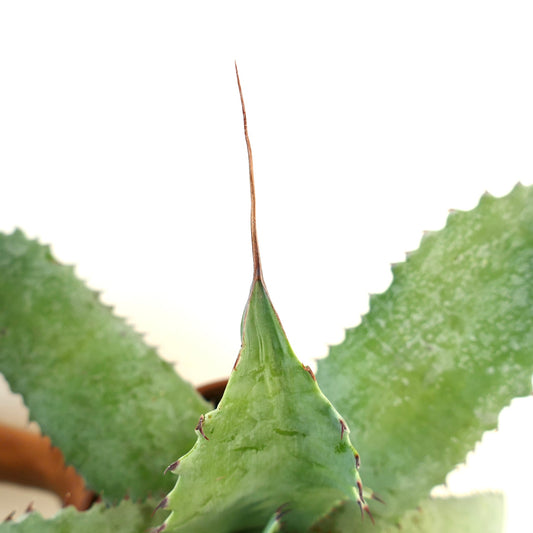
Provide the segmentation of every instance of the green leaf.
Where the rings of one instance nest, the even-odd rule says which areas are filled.
[[[342,345],[332,347],[328,358],[319,362],[317,377],[321,387],[352,428],[353,439],[362,457],[361,472],[365,482],[385,500],[386,506],[375,506],[372,511],[394,522],[406,510],[416,506],[474,446],[484,431],[496,427],[498,413],[513,397],[530,394],[533,369],[533,189],[518,185],[508,196],[500,199],[485,195],[473,211],[451,213],[445,229],[425,236],[419,250],[409,255],[406,262],[393,267],[394,281],[386,293],[371,297],[370,310],[358,327],[347,331]]]
[[[367,522],[363,525],[355,525],[355,518],[344,505],[340,505],[310,530],[314,533],[344,533],[354,531],[361,533],[396,533],[400,532],[413,533],[448,533],[452,532],[469,533],[503,533],[505,529],[505,508],[503,495],[499,493],[483,493],[458,497],[427,499],[416,509],[408,511],[402,517],[399,525],[392,525],[380,520],[375,524]]]
[[[194,427],[199,415],[209,405],[199,397],[190,384],[178,377],[169,363],[163,361],[125,321],[113,315],[111,309],[101,304],[97,295],[76,278],[71,267],[59,265],[48,248],[26,238],[19,230],[10,235],[0,235],[0,370],[5,376],[13,391],[21,393],[30,410],[30,416],[39,422],[43,431],[64,454],[68,464],[73,464],[86,479],[89,486],[110,499],[121,498],[128,494],[135,499],[168,491],[172,485],[171,476],[163,477],[164,468],[188,449],[195,440]]]
[[[447,533],[451,532],[472,533],[503,533],[505,529],[505,504],[503,495],[496,493],[488,493],[452,498],[438,498],[425,500],[418,509],[412,510],[406,513],[400,522],[402,531],[413,533]],[[382,533],[397,533],[399,528],[390,526]],[[379,529],[373,533],[380,533]]]
[[[192,450],[181,459],[175,471],[179,476],[176,486],[168,497],[168,507],[173,511],[166,523],[166,531],[201,532],[258,531],[305,531],[333,506],[345,499],[361,521],[359,505],[366,507],[359,494],[355,452],[350,442],[347,429],[336,411],[321,392],[313,376],[293,354],[261,279],[254,282],[244,319],[242,348],[223,397],[217,409],[206,414],[198,424],[198,439]],[[278,518],[272,518],[278,512]]]
[[[35,511],[26,515],[19,521],[8,521],[0,524],[0,533],[65,533],[69,532],[82,533],[145,533],[152,527],[163,519],[166,515],[166,511],[158,511],[154,514],[154,503],[133,503],[129,501],[123,501],[119,506],[107,508],[105,504],[96,504],[89,511],[80,512],[71,506],[63,509],[53,517],[49,519],[45,519]]]

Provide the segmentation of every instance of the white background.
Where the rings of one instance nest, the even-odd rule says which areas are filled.
[[[233,61],[237,60],[246,101],[255,162],[260,244],[266,283],[295,351],[307,364],[327,354],[327,345],[342,342],[345,328],[355,325],[367,309],[368,293],[385,291],[391,279],[388,263],[403,260],[405,252],[417,247],[423,231],[442,228],[449,208],[471,209],[485,190],[501,196],[518,181],[533,184],[533,9],[529,2],[413,1],[333,2],[196,2],[187,8],[180,2],[2,2],[0,8],[0,231],[10,232],[17,227],[51,245],[60,261],[76,264],[78,273],[156,346],[164,357],[177,361],[178,372],[198,384],[228,375],[239,348],[239,325],[251,278],[247,161]],[[491,434],[469,470],[449,482],[456,492],[483,487],[505,488],[509,496],[509,533],[531,531],[526,518],[531,496],[532,403],[523,399],[510,410],[499,435]],[[0,419],[10,417],[12,399],[0,405]],[[0,493],[0,515],[11,509]]]

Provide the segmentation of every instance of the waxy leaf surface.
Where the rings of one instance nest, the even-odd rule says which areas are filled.
[[[398,525],[379,520],[374,524],[366,522],[355,529],[359,533],[449,533],[457,532],[464,533],[503,533],[505,529],[505,501],[503,495],[499,493],[482,493],[455,497],[426,499],[415,509],[406,512],[401,518]],[[344,533],[353,531],[353,517],[351,511],[341,504],[338,508],[334,509],[329,516],[322,520],[310,530],[314,533]]]
[[[357,523],[361,522],[355,457],[348,433],[336,411],[320,391],[311,373],[302,366],[290,347],[262,282],[258,279],[253,285],[243,324],[242,348],[223,397],[217,409],[206,414],[198,425],[198,439],[192,450],[182,458],[175,472],[179,477],[175,489],[168,495],[168,506],[173,512],[168,519],[166,531],[224,532],[235,531],[305,531],[332,507],[342,501],[356,510]]]
[[[156,524],[165,518],[166,512],[162,511],[154,512],[155,505],[151,502],[139,503],[134,503],[130,501],[123,501],[116,507],[109,508],[103,503],[96,504],[88,511],[80,512],[71,506],[61,510],[53,518],[45,519],[36,512],[32,512],[16,520],[0,523],[0,533],[133,533],[145,533]]]
[[[103,492],[104,498],[119,499],[129,494],[134,499],[167,492],[172,482],[162,475],[165,466],[191,447],[195,439],[194,428],[199,415],[208,405],[191,386],[180,378],[169,363],[163,361],[125,321],[113,315],[111,309],[101,304],[97,295],[76,278],[71,267],[59,265],[48,248],[26,238],[19,230],[10,235],[0,235],[0,368],[14,392],[21,393],[33,419],[37,420],[43,431],[64,454],[67,464],[73,464],[86,479],[90,488]]]
[[[451,213],[444,229],[425,236],[418,251],[410,253],[405,263],[393,267],[394,280],[387,291],[371,298],[369,312],[358,327],[347,331],[344,343],[331,348],[328,358],[319,362],[317,378],[322,389],[349,424],[362,459],[361,476],[385,500],[386,506],[372,508],[393,524],[406,510],[415,508],[434,486],[443,482],[447,473],[472,450],[484,431],[495,428],[499,412],[513,397],[530,394],[533,369],[533,188],[518,185],[508,196],[498,199],[486,194],[472,211]],[[505,457],[495,457],[493,461],[505,461]]]

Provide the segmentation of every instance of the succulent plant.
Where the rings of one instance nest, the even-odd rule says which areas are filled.
[[[255,228],[253,168],[243,102],[246,140],[249,154],[252,215],[253,280],[241,327],[242,345],[220,405],[214,410],[124,322],[99,302],[98,296],[75,277],[72,268],[58,264],[48,247],[27,239],[21,231],[0,236],[0,368],[13,390],[22,394],[33,418],[104,500],[85,513],[68,507],[47,521],[33,511],[21,520],[0,523],[0,533],[75,531],[173,532],[393,532],[400,524],[406,532],[433,533],[457,530],[472,532],[502,532],[503,502],[500,494],[486,494],[461,498],[431,499],[428,492],[461,460],[486,430],[496,427],[498,413],[513,397],[530,394],[533,362],[533,188],[517,185],[509,195],[499,199],[485,195],[473,211],[451,213],[445,229],[425,236],[419,249],[393,268],[394,281],[385,293],[371,297],[370,312],[319,365],[316,377],[294,355],[267,292],[263,278]]]

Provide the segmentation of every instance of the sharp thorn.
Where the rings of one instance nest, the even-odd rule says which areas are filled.
[[[176,461],[175,461],[166,467],[163,473],[164,476],[168,471],[173,472],[174,472],[179,465],[180,461],[178,460]]]
[[[289,503],[287,502],[278,507],[276,511],[276,521],[281,521],[282,517],[288,513],[289,511]]]
[[[302,362],[302,367],[308,372],[315,382],[316,382],[316,378],[314,373],[310,366],[308,365],[304,365]]]
[[[364,508],[364,510],[369,517],[373,525],[375,525],[375,521],[371,512],[368,506],[368,505],[365,504],[363,508]]]
[[[205,440],[209,440],[209,439],[205,434],[203,430],[203,424],[205,420],[205,416],[203,415],[201,415],[198,423],[195,429],[202,435]]]
[[[166,508],[168,504],[168,497],[165,497],[155,508],[152,513],[152,516],[156,515],[155,514],[158,510]]]
[[[259,250],[256,225],[256,213],[255,190],[254,176],[253,161],[251,145],[248,133],[247,119],[243,95],[237,66],[235,61],[235,69],[241,103],[245,138],[248,156],[251,206],[251,214],[250,218],[251,224],[251,233],[253,260],[253,281],[262,280],[262,271]]]
[[[347,429],[347,427],[345,423],[342,419],[339,419],[339,420],[341,427],[341,441],[343,438],[344,434]]]
[[[362,502],[364,502],[363,487],[362,483],[358,478],[357,482],[357,486],[359,494],[359,498],[360,498]]]
[[[364,512],[363,505],[362,501],[358,499],[357,502],[360,508],[361,514],[361,520],[364,521]]]
[[[384,505],[386,505],[385,501],[378,495],[376,493],[372,492],[372,493],[370,496],[370,498],[383,504]]]

